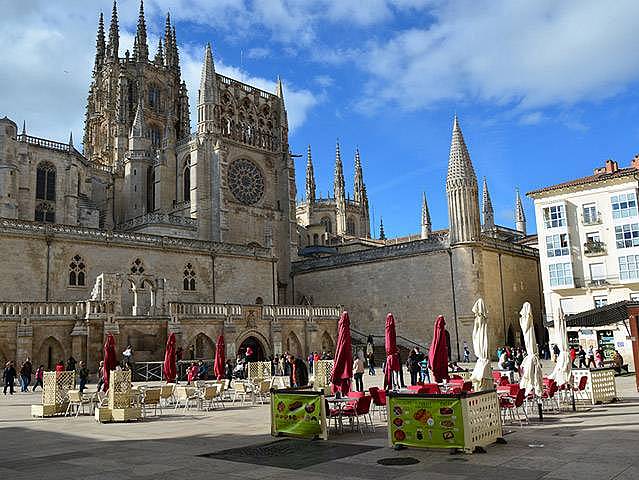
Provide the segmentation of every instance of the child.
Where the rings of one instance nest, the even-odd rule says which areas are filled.
[[[35,373],[35,381],[32,392],[33,390],[34,392],[39,385],[43,390],[43,383],[44,369],[43,365],[40,365],[37,369]]]

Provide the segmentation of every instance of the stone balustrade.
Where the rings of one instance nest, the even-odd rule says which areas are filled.
[[[338,318],[341,312],[339,307],[335,306],[310,306],[288,305],[262,305],[262,316],[269,319],[282,318],[300,318],[304,319],[313,318]],[[222,317],[236,317],[242,315],[242,305],[234,304],[189,303],[173,302],[169,302],[169,313],[174,316],[196,316],[209,317],[213,316]]]
[[[31,317],[38,317],[42,316],[55,317],[67,317],[80,318],[85,315],[85,306],[84,302],[0,302],[0,316]]]

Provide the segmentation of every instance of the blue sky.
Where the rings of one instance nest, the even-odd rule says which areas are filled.
[[[176,22],[183,72],[194,109],[204,44],[212,42],[217,71],[272,91],[277,74],[283,77],[291,127],[290,141],[294,153],[305,154],[307,143],[312,145],[318,189],[325,195],[331,190],[336,137],[340,139],[347,181],[352,191],[352,166],[355,146],[360,148],[370,200],[378,223],[381,214],[388,236],[419,232],[421,192],[426,191],[435,229],[448,225],[444,185],[453,114],[457,112],[479,178],[487,176],[498,224],[513,226],[514,187],[525,191],[591,173],[593,168],[609,157],[625,166],[639,149],[637,86],[639,75],[635,19],[639,17],[639,2],[620,0],[612,3],[590,0],[563,1],[433,0],[254,0],[146,0],[145,5],[152,56],[168,9]],[[7,115],[19,123],[26,119],[30,134],[62,140],[73,130],[76,139],[81,138],[85,104],[95,48],[95,32],[100,9],[109,20],[111,1],[0,0],[0,40],[0,116]],[[131,45],[137,19],[138,0],[120,0],[121,54]],[[303,193],[304,157],[297,162],[298,195]],[[535,228],[531,201],[524,200],[530,230]]]

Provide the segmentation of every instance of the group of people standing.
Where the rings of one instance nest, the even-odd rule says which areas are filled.
[[[34,382],[32,390],[34,392],[38,386],[43,390],[44,372],[45,372],[44,365],[40,365],[34,372],[32,362],[28,356],[21,366],[19,372],[16,369],[13,361],[8,361],[5,365],[3,373],[3,392],[6,396],[8,390],[12,396],[14,393],[14,388],[16,377],[19,381],[21,393],[28,392],[33,379]],[[54,369],[56,372],[69,371],[76,371],[79,381],[79,388],[81,392],[85,389],[89,378],[89,372],[83,360],[78,363],[71,355],[66,364],[61,360],[57,362]]]

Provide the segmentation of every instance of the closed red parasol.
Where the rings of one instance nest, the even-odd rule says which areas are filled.
[[[103,391],[105,392],[109,389],[109,384],[110,372],[115,369],[118,364],[116,356],[115,345],[115,340],[112,334],[110,332],[107,336],[104,348],[103,381],[104,379],[103,387]]]
[[[338,332],[336,349],[333,368],[331,374],[330,381],[332,385],[333,394],[338,391],[343,395],[347,395],[350,390],[353,361],[350,326],[350,322],[348,312],[344,311],[341,315],[338,325]]]
[[[429,353],[429,362],[431,370],[432,370],[435,382],[440,382],[448,378],[448,351],[445,328],[445,322],[444,317],[440,315],[436,319],[434,327],[434,334]]]
[[[387,389],[392,389],[393,385],[393,372],[398,372],[400,369],[400,364],[398,356],[398,352],[396,342],[396,332],[395,321],[391,312],[387,314],[385,328],[385,346],[387,358],[386,362],[384,382],[384,387]]]
[[[224,379],[225,367],[225,348],[224,337],[223,335],[219,335],[217,340],[216,347],[214,366],[214,373],[216,376],[218,381]]]
[[[163,371],[166,382],[170,383],[175,382],[176,377],[177,373],[176,354],[176,342],[175,333],[171,332],[168,338],[166,346],[164,363],[163,367]]]

